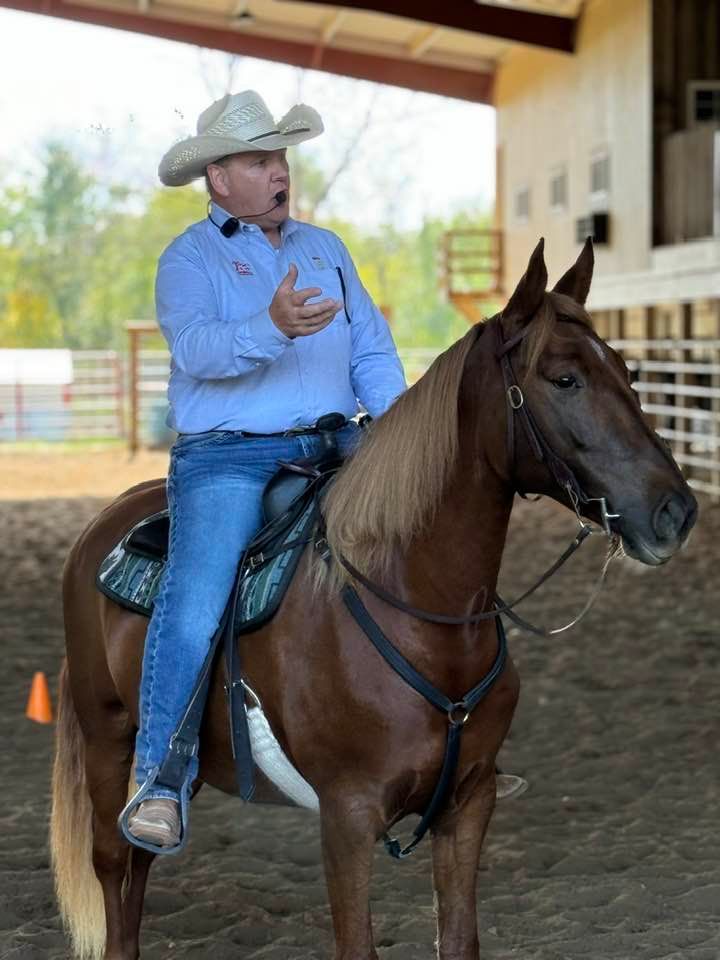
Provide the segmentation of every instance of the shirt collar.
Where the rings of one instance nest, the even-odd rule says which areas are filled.
[[[210,215],[217,226],[222,226],[228,218],[233,216],[213,200],[210,204]],[[280,232],[283,243],[294,232],[298,229],[299,223],[289,216],[280,226]],[[257,225],[239,219],[239,230],[243,233],[260,231]]]

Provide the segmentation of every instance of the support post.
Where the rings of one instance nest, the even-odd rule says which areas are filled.
[[[128,326],[129,338],[129,379],[130,401],[130,428],[128,436],[128,443],[131,456],[137,452],[139,445],[139,341],[141,332],[137,327]]]
[[[653,305],[649,305],[644,308],[644,321],[645,335],[644,339],[649,343],[656,339],[657,327],[657,308]],[[656,351],[649,346],[645,349],[645,356],[639,357],[639,364],[638,368],[639,374],[642,367],[642,361],[656,358]],[[660,418],[654,414],[649,415],[654,428],[658,427]],[[645,395],[648,403],[655,403],[656,394],[649,392]],[[648,372],[644,372],[643,377],[650,384],[654,379],[653,374]]]
[[[681,340],[689,340],[693,339],[694,319],[694,304],[690,302],[684,302],[679,305],[680,314],[679,318],[680,322],[679,336]],[[684,345],[676,351],[678,363],[686,363],[692,361],[692,351]],[[690,444],[684,440],[676,440],[673,446],[676,453],[682,455],[692,452]],[[681,371],[676,373],[675,382],[678,387],[693,383],[693,376]],[[690,398],[678,393],[675,397],[675,405],[679,410],[684,410],[692,405]],[[676,428],[684,432],[688,432],[691,424],[684,417],[676,419]]]
[[[123,438],[126,436],[125,425],[125,392],[124,387],[122,358],[119,352],[115,352],[112,365],[114,374],[115,382],[116,424],[119,437]]]
[[[711,422],[711,437],[714,441],[709,455],[714,462],[720,460],[720,373],[714,371],[711,376],[711,385],[715,390],[715,394],[711,400],[711,410],[714,416]],[[720,468],[713,468],[710,474],[710,482],[714,492],[710,495],[715,503],[720,502]],[[714,300],[712,307],[714,315],[714,329],[712,334],[716,344],[720,341],[720,298]],[[720,365],[720,348],[715,346],[710,355],[711,362],[716,365]]]

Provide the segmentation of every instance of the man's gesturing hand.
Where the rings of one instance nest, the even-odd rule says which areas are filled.
[[[275,325],[289,338],[310,335],[319,331],[330,323],[343,304],[332,299],[327,299],[311,304],[305,304],[309,298],[319,296],[323,291],[319,288],[307,288],[295,291],[294,287],[298,274],[297,265],[291,263],[287,274],[281,282],[274,295],[269,308],[270,317]]]

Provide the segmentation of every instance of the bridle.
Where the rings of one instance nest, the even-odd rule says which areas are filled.
[[[559,558],[545,571],[533,585],[510,603],[505,603],[496,593],[492,609],[467,616],[455,616],[433,613],[406,603],[367,577],[342,555],[337,558],[354,579],[383,601],[409,615],[427,622],[450,625],[476,624],[506,615],[520,627],[540,636],[549,637],[565,631],[576,625],[590,610],[601,590],[610,560],[621,551],[619,537],[611,531],[610,521],[621,516],[609,512],[606,497],[589,497],[571,468],[553,449],[530,411],[513,366],[511,355],[527,334],[529,327],[525,326],[507,341],[503,336],[501,314],[497,314],[486,322],[495,339],[494,355],[500,364],[508,407],[506,420],[507,452],[511,477],[515,477],[517,427],[515,420],[519,420],[533,454],[538,461],[545,464],[558,486],[567,496],[580,524],[580,529],[574,539]],[[596,529],[585,521],[580,514],[580,504],[599,503],[602,529],[609,541],[609,549],[601,572],[588,601],[578,615],[562,627],[546,630],[529,623],[513,611],[515,607],[530,596],[557,572]],[[323,531],[316,545],[320,550],[327,547]],[[522,497],[526,496],[513,479],[514,488]]]
[[[528,326],[523,326],[520,331],[507,341],[503,339],[501,317],[499,313],[488,321],[495,333],[496,343],[495,355],[500,364],[504,382],[506,396],[510,410],[507,419],[507,440],[508,460],[513,475],[516,461],[515,418],[519,419],[533,454],[538,461],[545,464],[561,490],[565,491],[582,526],[586,526],[579,513],[579,504],[599,503],[602,527],[607,536],[612,537],[609,520],[619,519],[621,515],[609,513],[606,497],[588,497],[570,466],[555,453],[543,434],[527,405],[512,364],[510,353],[522,342],[528,331]],[[516,482],[515,489],[524,496]],[[569,322],[577,322],[566,317]]]

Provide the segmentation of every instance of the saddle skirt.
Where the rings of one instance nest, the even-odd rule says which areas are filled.
[[[292,579],[303,551],[312,538],[317,519],[317,503],[313,497],[283,517],[278,529],[277,519],[263,528],[246,551],[241,576],[234,628],[236,633],[245,633],[260,628],[274,616]],[[169,526],[168,510],[164,510],[142,520],[129,531],[100,564],[95,583],[102,593],[125,608],[149,617],[152,613],[166,563],[167,541]]]

